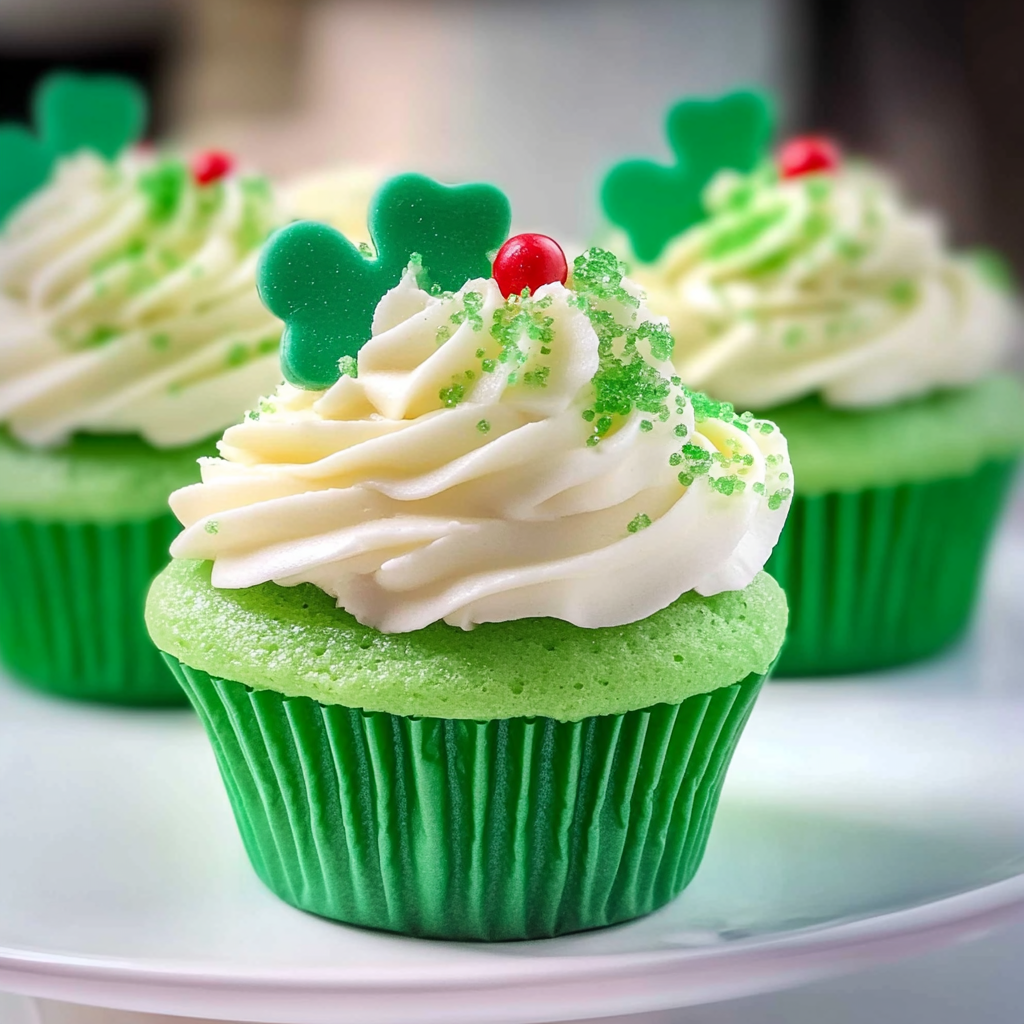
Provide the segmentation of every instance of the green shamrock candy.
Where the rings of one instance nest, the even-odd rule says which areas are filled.
[[[381,261],[401,273],[414,252],[421,256],[428,283],[447,291],[457,291],[467,280],[490,276],[493,256],[506,239],[511,221],[511,210],[507,197],[496,187],[485,184],[446,186],[422,175],[404,174],[385,182],[372,203],[369,218],[371,233]]]
[[[30,131],[20,125],[0,124],[0,224],[10,211],[45,182],[49,175],[54,156]]]
[[[318,222],[300,221],[280,229],[265,244],[257,271],[258,290],[265,306],[285,323],[281,346],[282,369],[288,382],[305,389],[320,390],[331,386],[340,377],[339,359],[354,356],[370,337],[374,310],[381,297],[398,283],[413,253],[419,255],[424,269],[419,283],[454,292],[472,278],[489,276],[492,253],[500,247],[508,232],[512,213],[506,196],[494,186],[483,184],[446,186],[420,175],[404,174],[384,183],[370,207],[369,226],[378,257],[365,256],[341,233]]]
[[[643,159],[628,160],[613,167],[603,183],[601,197],[608,220],[626,230],[637,258],[649,262],[657,259],[669,241],[705,217],[701,194],[719,170],[750,171],[760,162],[770,142],[774,123],[774,108],[766,95],[752,91],[737,91],[713,100],[682,100],[669,111],[666,129],[677,163],[668,167]]]
[[[108,159],[113,159],[126,147],[140,138],[145,126],[147,111],[146,98],[141,88],[129,79],[108,75],[89,76],[61,72],[47,76],[37,89],[33,98],[34,119],[41,138],[54,153],[63,155],[89,148]]]
[[[281,367],[286,380],[309,391],[327,388],[340,377],[338,360],[345,355],[354,356],[369,337],[373,314],[380,297],[392,284],[381,261],[365,257],[343,234],[324,224],[312,221],[298,221],[279,230],[267,241],[261,254],[257,273],[258,291],[265,306],[285,323],[281,344]]]

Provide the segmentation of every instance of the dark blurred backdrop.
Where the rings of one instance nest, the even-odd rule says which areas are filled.
[[[994,245],[1024,273],[1024,204],[1016,198],[1024,173],[1023,0],[554,0],[547,2],[429,0],[0,0],[0,117],[23,119],[33,82],[53,65],[122,71],[144,82],[154,99],[153,132],[190,143],[230,145],[276,174],[337,162],[415,168],[458,177],[490,177],[508,190],[522,227],[545,227],[583,241],[596,225],[595,188],[603,167],[626,153],[664,153],[660,119],[667,104],[682,93],[719,91],[737,83],[759,83],[777,92],[788,130],[828,130],[847,145],[892,165],[915,200],[943,211],[957,243]]]

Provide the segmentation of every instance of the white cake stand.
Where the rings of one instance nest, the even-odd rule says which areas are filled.
[[[674,904],[647,918],[618,928],[542,942],[488,945],[427,942],[343,927],[293,910],[263,889],[246,862],[206,740],[190,712],[127,712],[54,702],[0,680],[0,990],[47,999],[144,1012],[271,1024],[510,1024],[630,1014],[695,1004],[776,989],[896,959],[981,934],[1024,910],[1024,592],[1024,531],[1001,538],[976,634],[953,654],[910,670],[830,683],[771,684],[763,695],[735,759],[704,865],[691,887]]]

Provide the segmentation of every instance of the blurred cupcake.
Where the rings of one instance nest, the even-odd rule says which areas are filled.
[[[449,188],[409,174],[386,183],[372,209],[376,259],[367,258],[336,232],[308,222],[284,228],[267,244],[260,273],[260,293],[286,322],[284,362],[291,380],[223,438],[220,458],[203,460],[203,481],[172,496],[172,506],[186,527],[150,594],[146,621],[207,727],[252,865],[271,890],[293,905],[341,921],[422,936],[491,940],[542,937],[606,925],[649,912],[677,895],[700,863],[728,761],[785,632],[786,599],[762,568],[781,529],[789,506],[787,443],[775,427],[688,391],[673,372],[671,337],[610,253],[593,249],[576,260],[570,282],[560,248],[542,235],[516,236],[488,261],[509,230],[508,201],[490,185]]]
[[[1009,277],[992,255],[951,253],[936,218],[909,208],[887,176],[863,162],[845,160],[834,143],[819,137],[794,138],[770,157],[771,109],[757,94],[737,93],[716,101],[683,101],[669,115],[669,133],[679,160],[671,170],[636,160],[613,169],[603,188],[606,212],[634,241],[620,240],[652,310],[668,317],[676,338],[675,365],[684,380],[716,397],[769,414],[786,433],[800,482],[793,514],[768,567],[787,591],[791,610],[790,634],[779,667],[779,674],[826,674],[875,668],[925,657],[959,638],[970,619],[987,549],[1024,442],[1024,393],[1016,380],[998,374],[1018,325]],[[669,176],[675,204],[647,201],[641,193],[657,172]]]
[[[198,478],[197,456],[214,451],[211,439],[278,383],[280,323],[263,308],[253,287],[258,248],[284,217],[266,178],[236,170],[227,154],[207,151],[187,164],[181,157],[133,147],[145,120],[145,102],[137,87],[122,79],[58,74],[44,81],[35,98],[36,135],[19,126],[0,127],[0,201],[0,453],[0,656],[13,674],[41,689],[79,698],[138,704],[180,703],[180,689],[147,638],[142,618],[145,593],[178,527],[165,508],[168,493]]]

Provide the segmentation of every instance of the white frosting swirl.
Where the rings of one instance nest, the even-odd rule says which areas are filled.
[[[709,219],[678,238],[655,264],[636,266],[635,277],[647,292],[650,308],[669,317],[676,338],[675,365],[689,385],[747,408],[766,409],[816,392],[837,407],[870,407],[920,395],[940,387],[963,385],[985,376],[1000,364],[1015,331],[1016,315],[1009,293],[987,281],[976,261],[948,253],[937,219],[908,209],[887,178],[854,164],[834,174],[781,179],[768,167],[743,177],[725,171],[711,184],[705,197]]]
[[[219,433],[278,383],[280,323],[263,308],[255,291],[255,266],[260,243],[284,219],[265,179],[233,174],[215,183],[198,187],[180,161],[129,153],[112,165],[86,152],[62,160],[49,184],[14,211],[0,236],[0,418],[18,438],[32,445],[58,445],[76,431],[136,433],[158,447],[183,445]]]
[[[358,377],[344,376],[327,392],[303,392],[286,385],[251,418],[226,432],[219,459],[202,460],[203,482],[175,493],[170,504],[186,527],[172,548],[174,556],[214,560],[213,584],[238,589],[272,580],[285,585],[313,582],[362,622],[386,632],[409,632],[441,619],[467,629],[480,622],[555,616],[587,628],[622,624],[645,618],[692,589],[706,595],[745,587],[763,566],[785,522],[792,482],[785,440],[774,426],[712,406],[702,395],[689,396],[672,376],[671,342],[662,322],[650,317],[634,286],[613,276],[601,299],[554,284],[541,287],[532,300],[504,300],[493,280],[472,280],[455,296],[432,297],[418,288],[412,269],[377,306],[372,337],[358,353]]]

